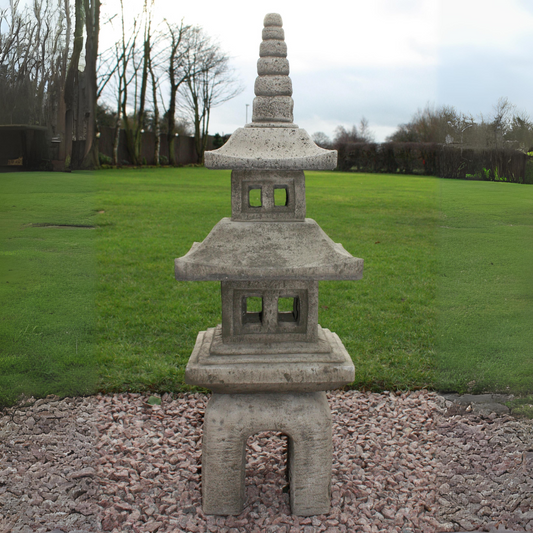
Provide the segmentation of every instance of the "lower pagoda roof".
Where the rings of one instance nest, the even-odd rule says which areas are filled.
[[[197,281],[206,280],[234,281],[243,280],[311,279],[316,280],[360,280],[363,274],[363,259],[354,257],[339,244],[332,241],[314,220],[308,218],[301,222],[253,222],[233,221],[229,218],[223,218],[211,231],[202,243],[195,242],[188,253],[184,256],[175,260],[175,274],[177,280]]]

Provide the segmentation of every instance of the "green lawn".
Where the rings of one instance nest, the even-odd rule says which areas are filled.
[[[184,391],[183,371],[199,331],[220,323],[220,288],[217,282],[178,282],[174,280],[173,259],[186,253],[194,241],[202,241],[219,219],[230,214],[230,172],[196,168],[107,170],[93,174],[13,174],[3,185],[0,298],[2,305],[0,368],[0,394],[80,393],[95,391]],[[373,390],[436,388],[441,390],[533,392],[533,344],[531,337],[533,187],[503,183],[470,182],[410,176],[307,172],[306,176],[307,216],[315,219],[332,239],[365,261],[364,279],[358,282],[320,282],[319,323],[338,333],[356,363],[355,387]],[[28,226],[39,223],[96,225],[96,229],[74,229]],[[9,205],[25,206],[26,212]]]
[[[438,259],[438,286],[436,306],[439,312],[436,347],[438,372],[435,386],[441,390],[458,390],[476,393],[487,391],[523,393],[533,392],[533,187],[513,184],[440,180],[440,209]]]
[[[395,176],[308,172],[306,181],[308,216],[315,219],[335,242],[341,242],[350,253],[365,260],[363,280],[355,282],[323,282],[319,283],[320,297],[319,322],[339,335],[354,360],[356,371],[355,387],[373,390],[390,390],[429,387],[433,381],[435,309],[437,197],[438,181],[432,178],[402,177]]]
[[[66,395],[79,395],[94,392],[97,380],[94,341],[96,278],[94,240],[95,230],[89,228],[94,222],[95,181],[91,174],[41,173],[7,173],[0,176],[0,405],[11,403],[22,394],[40,396],[54,393]]]
[[[98,216],[98,261],[100,272],[100,292],[97,300],[99,321],[98,354],[101,376],[100,387],[106,391],[129,390],[183,390],[184,366],[193,348],[197,333],[220,322],[220,290],[217,282],[176,282],[173,276],[173,259],[186,253],[194,241],[202,241],[219,219],[230,214],[230,172],[190,168],[177,170],[104,171],[98,174],[99,201],[98,210],[106,212]],[[309,172],[306,183],[308,212],[336,242],[341,242],[349,252],[365,259],[365,278],[358,282],[320,282],[320,324],[338,333],[356,362],[356,386],[375,390],[426,387],[433,382],[432,368],[435,315],[435,245],[437,214],[437,181],[433,179]]]

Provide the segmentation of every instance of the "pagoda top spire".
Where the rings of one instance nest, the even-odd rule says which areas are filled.
[[[282,27],[282,20],[280,14],[270,13],[265,16],[259,55],[259,59],[257,63],[257,70],[258,76],[255,82],[254,92],[256,96],[253,103],[252,125],[256,123],[288,123],[292,125],[293,117],[292,81],[289,76],[290,69],[287,57],[287,46],[284,40],[284,31]]]
[[[330,170],[336,168],[337,160],[337,151],[322,149],[315,144],[307,132],[293,123],[293,113],[292,84],[289,74],[289,64],[281,15],[269,12],[264,18],[257,70],[258,75],[255,81],[252,122],[234,132],[226,144],[217,150],[206,152],[204,161],[207,168],[217,169],[282,170]]]

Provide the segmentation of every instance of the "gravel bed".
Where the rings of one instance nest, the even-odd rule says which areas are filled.
[[[533,420],[517,420],[508,415],[465,413],[457,414],[443,397],[425,391],[397,394],[377,394],[352,391],[328,393],[333,419],[333,443],[332,506],[330,514],[307,518],[291,516],[285,479],[285,436],[265,432],[249,439],[247,455],[247,508],[237,517],[205,516],[201,509],[201,446],[203,414],[209,396],[198,394],[163,396],[161,406],[147,404],[145,395],[127,394],[58,400],[54,396],[10,410],[0,418],[0,533],[24,533],[60,530],[66,533],[123,532],[254,532],[305,533],[355,531],[375,532],[502,531],[533,531]]]

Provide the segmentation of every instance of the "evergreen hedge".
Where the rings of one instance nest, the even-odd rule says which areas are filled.
[[[384,143],[342,142],[333,146],[338,152],[338,170],[371,173],[395,173],[428,175],[456,179],[476,179],[492,181],[504,181],[516,183],[533,183],[532,169],[533,159],[524,153],[514,149],[473,149],[435,143],[391,142]]]

